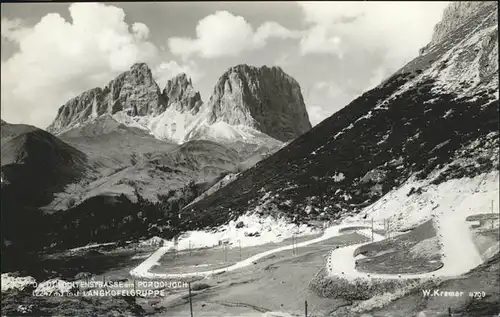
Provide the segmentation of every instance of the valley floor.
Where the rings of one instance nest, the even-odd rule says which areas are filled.
[[[108,265],[94,272],[91,267],[82,269],[92,271],[96,280],[122,279],[126,281],[139,281],[144,277],[152,277],[155,281],[167,277],[172,280],[193,276],[202,278],[193,282],[193,316],[303,316],[305,300],[308,302],[308,316],[359,316],[366,312],[374,314],[369,316],[416,316],[419,311],[428,310],[429,314],[419,316],[440,316],[448,307],[465,312],[470,305],[487,305],[486,311],[491,311],[491,305],[500,302],[499,294],[492,289],[498,279],[498,262],[490,257],[487,263],[467,273],[467,271],[483,261],[476,256],[485,257],[484,249],[493,254],[498,253],[490,250],[498,244],[498,238],[488,232],[493,225],[498,231],[498,222],[492,213],[488,213],[491,200],[498,202],[498,172],[478,178],[466,180],[454,180],[437,187],[428,187],[422,195],[410,197],[406,195],[409,188],[403,188],[384,200],[388,203],[378,205],[369,216],[379,220],[390,215],[402,223],[415,225],[425,220],[434,219],[444,255],[443,278],[437,278],[433,286],[437,287],[443,283],[465,291],[482,291],[481,279],[487,282],[483,291],[489,292],[482,302],[478,300],[470,302],[465,298],[452,300],[448,298],[423,299],[421,288],[407,289],[362,301],[320,297],[310,290],[310,282],[324,270],[329,257],[337,271],[357,275],[365,275],[355,269],[355,249],[371,241],[371,234],[366,228],[369,223],[360,221],[360,216],[346,219],[344,224],[327,228],[321,236],[302,237],[296,245],[297,251],[286,239],[278,246],[243,247],[244,251],[253,250],[250,257],[239,262],[239,253],[233,248],[231,257],[232,266],[221,268],[206,267],[221,261],[221,248],[205,249],[199,256],[185,251],[178,254],[175,262],[166,260],[161,257],[172,255],[161,247],[151,255],[145,250],[128,250],[126,254],[134,265]],[[115,307],[121,316],[190,316],[187,288],[169,289],[165,297],[105,298],[87,298],[76,308],[81,316],[91,316],[93,312]],[[6,292],[2,291],[3,302],[2,309],[7,308],[7,315],[14,316],[18,305],[35,305],[50,315],[65,315],[69,308],[61,304],[73,305],[73,298],[36,298],[27,293]],[[104,250],[115,246],[103,245],[90,250],[76,250],[106,257],[110,257]],[[410,217],[415,217],[414,205],[424,205],[419,218],[409,221]],[[375,240],[383,239],[381,227],[375,224]],[[75,268],[60,277],[70,280],[79,269]],[[398,309],[407,302],[411,310]],[[129,270],[135,266],[131,273],[141,276],[130,277]],[[450,276],[465,273],[459,279]],[[484,316],[463,314],[458,316]],[[112,312],[101,315],[113,316]],[[392,238],[398,238],[394,231]],[[191,268],[198,263],[197,269]]]

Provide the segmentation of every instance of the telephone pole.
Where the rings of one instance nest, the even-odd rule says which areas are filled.
[[[372,217],[371,222],[371,239],[373,243],[374,239],[374,234],[373,229],[374,231],[374,226],[373,221],[374,221]]]
[[[227,244],[223,243],[223,248],[224,262],[225,263],[227,259],[226,249],[226,245]]]
[[[193,317],[192,301],[191,288],[191,282],[188,282],[189,294],[189,298],[190,312],[190,316]]]
[[[387,221],[387,238],[390,238],[390,218],[388,218]]]
[[[297,255],[296,239],[295,233],[293,233],[292,236],[292,253],[293,255]]]
[[[493,215],[494,212],[494,202],[495,201],[491,200],[491,211]],[[492,218],[491,221],[491,227],[493,230],[494,226],[494,220],[496,219]]]

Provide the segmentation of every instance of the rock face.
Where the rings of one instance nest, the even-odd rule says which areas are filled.
[[[59,108],[57,116],[53,123],[47,129],[49,132],[58,133],[83,123],[93,118],[106,114],[113,114],[120,111],[126,111],[129,116],[144,116],[150,114],[158,114],[162,112],[166,109],[167,104],[162,95],[158,86],[154,80],[151,71],[147,65],[143,63],[136,63],[127,71],[123,73],[109,83],[104,89],[96,88],[89,90],[67,102],[66,104]]]
[[[194,90],[191,79],[188,78],[186,74],[183,73],[178,75],[172,79],[168,81],[163,91],[163,97],[167,103],[168,107],[172,107],[176,110],[180,112],[188,111],[194,114],[198,113],[203,103],[199,92]]]
[[[450,3],[444,11],[442,20],[435,26],[433,35],[429,44],[420,51],[422,55],[428,48],[433,46],[440,42],[458,28],[466,23],[466,20],[472,17],[485,6],[495,6],[495,1],[456,1]]]
[[[180,143],[200,139],[218,141],[225,143],[241,141],[254,144],[261,143],[261,138],[288,141],[309,130],[311,126],[298,83],[278,67],[269,68],[265,66],[260,68],[243,65],[232,67],[219,79],[208,104],[204,104],[198,91],[193,88],[192,82],[186,74],[180,74],[168,81],[162,93],[154,80],[151,71],[145,63],[137,63],[113,80],[104,88],[95,88],[85,92],[69,101],[59,109],[57,117],[47,130],[58,135],[87,123],[98,117],[105,115],[111,115],[121,123],[148,131],[159,139],[174,141]]]
[[[222,75],[218,81],[208,104],[210,111],[209,123],[222,121],[232,125],[242,125],[254,128],[274,138],[284,142],[294,138],[308,131],[311,127],[299,84],[290,76],[285,73],[278,67],[269,68],[265,66],[259,68],[246,65],[239,65],[231,68]]]

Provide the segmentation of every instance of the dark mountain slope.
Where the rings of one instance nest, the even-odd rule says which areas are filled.
[[[263,204],[265,199],[269,210],[283,213],[298,221],[316,217],[323,212],[326,217],[336,218],[347,212],[357,212],[403,182],[412,174],[424,179],[433,171],[441,170],[434,182],[439,183],[447,179],[475,175],[498,167],[498,62],[493,62],[498,54],[498,45],[496,5],[484,4],[461,28],[456,29],[443,41],[433,46],[379,86],[364,94],[277,153],[244,172],[234,182],[191,206],[185,213],[192,215],[186,227],[213,226]],[[312,213],[303,212],[307,206],[312,206]],[[486,68],[484,60],[493,61]]]
[[[2,252],[9,246],[18,250],[25,250],[37,245],[39,241],[37,233],[44,230],[43,214],[38,208],[46,204],[52,200],[55,193],[63,190],[66,185],[78,181],[93,172],[87,165],[87,158],[83,153],[63,142],[49,133],[32,126],[2,123],[1,128],[1,165],[3,182],[1,188],[1,208]]]
[[[12,200],[18,200],[32,207],[36,207],[46,203],[51,198],[51,194],[62,189],[67,184],[75,181],[82,177],[86,169],[86,155],[78,150],[43,130],[31,126],[10,124],[4,123],[1,127],[2,136],[1,141],[1,160],[3,177],[10,183],[2,189],[10,194],[1,198]]]

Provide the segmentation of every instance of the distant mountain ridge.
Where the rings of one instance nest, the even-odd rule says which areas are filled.
[[[54,193],[54,199],[43,204],[43,209],[52,212],[66,209],[99,195],[111,196],[124,195],[134,203],[139,197],[155,203],[160,196],[169,190],[179,188],[192,181],[196,183],[211,182],[228,173],[235,173],[247,168],[282,147],[285,143],[278,139],[288,140],[307,130],[310,125],[298,83],[279,68],[257,67],[242,65],[231,68],[223,75],[214,89],[214,96],[208,104],[203,103],[199,92],[194,89],[191,79],[185,74],[179,74],[168,81],[162,92],[145,63],[136,63],[128,70],[109,82],[104,88],[91,89],[72,99],[59,108],[57,116],[45,133],[57,142],[56,151],[66,144],[85,156],[86,171],[79,180],[59,187]],[[29,181],[29,175],[22,174],[23,181]],[[231,85],[234,89],[224,90],[224,85]],[[277,135],[278,130],[284,134]],[[21,143],[20,151],[24,150]]]
[[[130,69],[111,81],[103,88],[94,88],[72,99],[60,108],[54,121],[46,130],[56,134],[61,134],[71,129],[87,123],[100,116],[107,114],[125,125],[142,129],[158,138],[181,143],[193,140],[208,140],[225,143],[239,141],[253,144],[286,142],[304,133],[311,127],[299,84],[279,67],[269,68],[265,66],[259,68],[246,65],[239,65],[231,68],[221,76],[214,88],[214,92],[207,104],[203,103],[199,92],[194,89],[191,79],[184,73],[178,75],[168,81],[162,92],[157,85],[148,66],[143,63],[136,63]]]
[[[130,222],[130,218],[144,208],[153,212],[161,223],[165,212],[155,208],[155,204],[166,204],[173,213],[216,183],[219,189],[223,184],[219,180],[230,174],[234,179],[237,174],[278,150],[288,141],[309,129],[310,125],[299,84],[279,68],[257,67],[242,65],[230,69],[229,81],[220,79],[209,104],[203,103],[199,92],[194,89],[191,79],[185,74],[180,74],[169,80],[162,92],[155,81],[149,67],[143,63],[136,63],[128,70],[109,82],[105,87],[91,89],[73,98],[59,108],[55,119],[46,131],[30,126],[8,124],[2,120],[2,191],[11,197],[2,201],[2,218],[10,219],[18,228],[26,216],[32,217],[27,230],[10,231],[7,243],[21,249],[25,242],[28,249],[42,247],[56,235],[78,230],[85,233],[85,238],[71,240],[74,244],[90,242],[81,239],[104,239],[104,232],[97,238],[90,231],[95,225],[81,219],[100,218],[99,225],[112,233],[115,225],[100,209],[115,209],[114,221],[123,224]],[[154,230],[155,223],[141,222],[147,229],[133,230],[138,234],[146,234],[146,230]],[[177,193],[175,198],[184,201],[180,207],[165,200]],[[36,241],[25,235],[30,231],[45,237]],[[128,209],[129,216],[121,214],[116,203]],[[224,85],[231,85],[234,89],[224,91]],[[57,222],[63,218],[63,227],[57,227]],[[66,239],[55,244],[63,245],[70,240]]]

